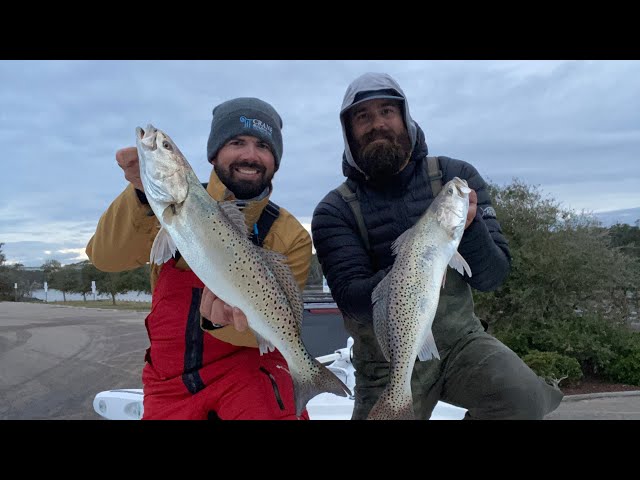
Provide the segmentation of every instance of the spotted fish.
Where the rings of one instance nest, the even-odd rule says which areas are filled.
[[[447,183],[415,225],[400,236],[392,245],[392,251],[396,257],[392,268],[382,281],[377,285],[372,294],[374,330],[381,349],[390,366],[389,383],[368,415],[368,419],[414,419],[411,385],[411,377],[416,358],[422,361],[440,357],[431,329],[448,266],[471,277],[470,267],[457,251],[463,233],[469,206],[470,189],[465,180],[456,177]]]
[[[161,225],[151,250],[151,262],[162,264],[170,258],[177,249],[201,281],[214,293],[229,305],[238,307],[246,315],[249,327],[256,336],[261,354],[277,349],[284,357],[293,380],[296,413],[299,417],[310,399],[324,391],[344,396],[352,394],[339,378],[309,354],[301,338],[301,324],[303,316],[303,300],[297,284],[284,255],[258,247],[251,242],[243,214],[233,202],[217,202],[207,193],[184,156],[168,135],[149,124],[146,129],[136,128],[136,143],[140,165],[141,179],[147,199]]]

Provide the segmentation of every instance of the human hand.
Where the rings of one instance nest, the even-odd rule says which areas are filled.
[[[465,226],[465,230],[469,226],[475,217],[477,209],[477,195],[475,190],[471,189],[469,196],[469,206]]]
[[[246,317],[242,311],[236,307],[232,307],[224,302],[205,286],[202,295],[200,307],[200,312],[202,316],[208,319],[213,323],[219,325],[233,325],[237,331],[242,332],[248,328],[248,322]]]
[[[121,149],[116,152],[116,160],[118,164],[123,170],[125,174],[125,179],[134,185],[135,188],[141,191],[145,191],[141,181],[139,161],[138,155],[136,147],[127,147]]]

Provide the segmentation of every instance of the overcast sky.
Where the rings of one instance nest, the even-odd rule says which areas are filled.
[[[208,180],[210,168],[205,156],[212,107],[229,98],[254,95],[271,103],[282,115],[284,150],[281,167],[275,178],[272,199],[308,224],[317,201],[342,181],[341,162],[343,144],[338,115],[345,89],[354,78],[367,71],[387,72],[398,81],[408,98],[412,116],[425,132],[430,154],[451,156],[473,163],[485,180],[504,185],[516,178],[533,185],[568,209],[596,212],[640,208],[640,61],[293,61],[0,61],[0,136],[3,152],[0,198],[0,238],[8,262],[37,267],[50,258],[69,264],[86,258],[84,249],[102,213],[127,184],[115,160],[116,149],[135,144],[135,127],[151,123],[171,136],[203,182]]]

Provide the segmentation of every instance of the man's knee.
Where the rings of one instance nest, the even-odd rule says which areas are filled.
[[[500,406],[497,410],[498,418],[504,419],[525,420],[541,420],[551,411],[556,408],[562,398],[562,392],[553,392],[553,387],[545,384],[541,379],[539,383],[523,383],[520,387],[504,390],[502,397],[498,403]],[[557,397],[557,402],[553,399]]]
[[[502,343],[487,335],[479,335],[458,354],[447,373],[447,381],[446,396],[457,401],[469,411],[468,418],[487,419],[542,419],[558,406],[563,396],[562,392],[548,384],[532,370],[512,351]]]

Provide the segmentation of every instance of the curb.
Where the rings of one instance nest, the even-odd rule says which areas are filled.
[[[566,396],[562,399],[562,402],[567,402],[585,400],[599,398],[615,397],[634,396],[640,396],[640,390],[635,390],[633,391],[604,392],[599,393],[585,394],[570,395]]]
[[[131,309],[117,309],[106,307],[89,307],[78,305],[64,305],[49,303],[43,303],[49,307],[58,308],[69,308],[91,310],[103,311],[122,312],[147,313],[149,313],[150,309],[143,309],[139,310]]]

